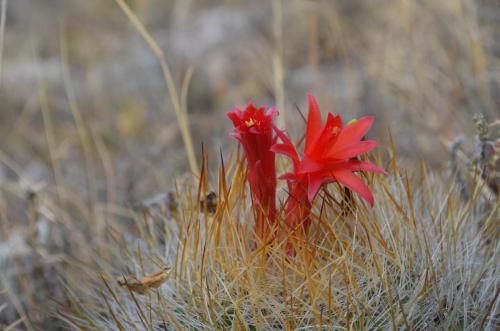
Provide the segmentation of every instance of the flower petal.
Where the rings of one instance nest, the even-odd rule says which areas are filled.
[[[242,141],[242,138],[240,133],[236,132],[232,132],[228,135],[234,139],[240,142]]]
[[[293,161],[298,163],[299,162],[299,158],[297,153],[293,145],[284,143],[282,144],[275,144],[271,146],[270,151],[287,156],[288,157]]]
[[[283,145],[287,145],[289,147],[278,147],[278,150],[273,150],[273,147],[277,145],[282,145],[280,144],[276,144],[271,147],[271,151],[278,153],[284,154],[292,159],[294,165],[294,169],[297,170],[300,160],[299,156],[294,146],[291,141],[288,137],[283,131],[279,129],[273,124],[272,125],[273,129],[278,137],[283,141]]]
[[[235,126],[238,125],[241,120],[241,116],[242,112],[240,109],[236,108],[235,108],[231,111],[226,113],[227,118],[231,120]]]
[[[372,208],[374,204],[374,199],[373,195],[366,184],[362,181],[349,170],[339,170],[333,172],[334,175],[338,182],[345,186],[354,192],[360,195],[360,197],[367,201]]]
[[[266,112],[266,116],[272,118],[273,118],[279,114],[279,113],[276,107],[273,107],[267,110],[269,111]]]
[[[387,172],[381,168],[371,163],[358,160],[349,160],[347,161],[333,162],[329,164],[327,163],[321,171],[328,174],[333,171],[344,170],[350,170],[351,172],[360,171],[366,171],[383,174],[387,175]]]
[[[285,173],[278,177],[278,179],[283,180],[288,180],[292,181],[297,179],[297,177],[294,173],[290,172],[286,173]]]
[[[314,159],[319,159],[324,158],[325,151],[327,151],[329,146],[335,146],[335,142],[337,137],[341,130],[342,126],[342,120],[340,115],[333,115],[332,113],[328,113],[326,122],[324,126],[315,141],[313,146],[305,154],[310,156]]]
[[[366,135],[372,125],[374,120],[374,116],[368,116],[360,119],[355,122],[354,123],[343,128],[336,142],[337,145],[350,144],[356,142],[362,139],[362,137]]]
[[[323,165],[317,162],[312,159],[307,155],[304,155],[301,162],[300,163],[300,167],[299,171],[302,173],[308,173],[317,172],[323,169]]]
[[[348,162],[346,166],[349,170],[354,171],[366,171],[383,174],[387,175],[387,172],[381,168],[371,163],[357,160],[352,160]]]
[[[334,145],[332,149],[326,153],[325,157],[333,159],[347,159],[355,157],[370,151],[376,147],[377,147],[377,142],[369,140],[367,141],[362,141],[347,145],[340,146]]]
[[[308,98],[309,106],[307,124],[305,145],[305,149],[306,153],[309,153],[314,143],[318,137],[321,131],[321,116],[318,105],[315,98],[309,93]]]
[[[283,130],[281,130],[274,125],[273,123],[272,125],[273,129],[278,137],[284,142],[282,143],[293,145],[291,141]]]
[[[311,175],[309,176],[308,189],[308,198],[309,202],[312,202],[320,189],[323,183],[323,179],[322,178],[318,176]]]

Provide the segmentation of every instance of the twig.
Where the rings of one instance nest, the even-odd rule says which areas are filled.
[[[5,30],[6,16],[7,0],[2,0],[1,4],[0,15],[0,87],[2,82],[1,76],[2,78],[2,72],[3,54],[4,34]]]
[[[183,109],[170,69],[166,61],[165,53],[163,51],[142,23],[125,2],[124,0],[115,0],[115,1],[125,14],[132,24],[137,30],[154,53],[160,63],[161,69],[167,86],[167,90],[175,112],[177,121],[181,131],[182,136],[187,153],[189,165],[193,174],[198,174],[199,172],[194,150],[188,122],[187,109]]]

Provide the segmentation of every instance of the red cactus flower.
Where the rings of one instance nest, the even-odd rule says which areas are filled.
[[[275,153],[270,150],[277,140],[273,128],[273,119],[278,112],[274,107],[266,112],[264,107],[257,108],[250,102],[243,111],[237,108],[227,113],[227,117],[233,122],[234,128],[232,135],[235,139],[239,141],[243,147],[248,166],[248,179],[251,191],[253,207],[255,213],[256,231],[257,236],[262,239],[268,238],[270,231],[275,220],[276,212],[275,207],[276,185]]]
[[[279,130],[275,130],[282,143],[274,145],[271,150],[289,157],[293,162],[293,172],[284,174],[279,178],[288,180],[290,191],[290,196],[287,201],[287,224],[294,227],[298,224],[303,224],[306,234],[309,223],[309,214],[312,202],[322,185],[333,182],[338,182],[359,195],[373,206],[374,198],[368,187],[354,173],[360,171],[368,171],[378,173],[386,173],[382,169],[370,163],[361,161],[354,158],[370,151],[377,146],[376,141],[362,140],[373,123],[373,117],[364,117],[347,126],[343,126],[341,117],[328,113],[326,124],[322,125],[321,115],[315,98],[309,94],[309,107],[304,155],[300,158],[294,146],[285,134]]]

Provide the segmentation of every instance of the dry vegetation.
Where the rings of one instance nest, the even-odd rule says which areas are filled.
[[[323,193],[314,210],[314,230],[309,236],[309,241],[297,243],[297,256],[292,258],[284,252],[285,240],[257,251],[252,248],[253,233],[252,214],[245,196],[243,168],[241,162],[228,162],[217,177],[218,207],[213,215],[199,205],[200,197],[207,193],[205,176],[201,177],[200,185],[189,180],[177,186],[178,207],[168,216],[154,208],[144,208],[133,216],[134,226],[127,227],[126,240],[118,239],[116,231],[122,235],[121,224],[108,224],[108,242],[87,254],[107,253],[94,264],[73,267],[65,281],[65,291],[71,310],[59,313],[75,328],[100,330],[225,329],[419,329],[496,329],[500,324],[498,317],[498,281],[500,271],[497,264],[499,248],[498,238],[490,238],[492,223],[498,223],[498,202],[492,211],[479,208],[477,196],[464,204],[456,187],[441,183],[423,167],[409,174],[401,174],[393,158],[389,166],[391,176],[383,180],[371,181],[377,198],[377,206],[371,211],[358,202],[353,206],[346,206],[334,189]],[[166,265],[172,267],[171,276],[158,290],[152,289],[143,295],[120,287],[116,280],[120,274],[143,276]]]
[[[14,0],[0,2],[7,4],[0,95],[0,330],[34,330],[307,329],[495,330],[500,328],[499,203],[500,162],[498,53],[500,45],[496,37],[500,13],[494,1],[449,0],[437,1],[222,1],[82,1]],[[244,164],[229,137],[223,113],[252,99],[258,104],[279,105],[289,134],[299,142],[304,123],[296,108],[302,110],[307,90],[316,93],[324,111],[340,112],[347,119],[369,114],[376,115],[376,128],[371,134],[382,144],[376,161],[390,173],[386,178],[366,176],[377,200],[373,210],[357,199],[350,204],[334,184],[320,194],[313,208],[313,225],[308,242],[297,243],[295,258],[282,253],[285,237],[261,250],[254,249],[253,217],[245,181]],[[281,187],[278,199],[285,201],[287,192]]]

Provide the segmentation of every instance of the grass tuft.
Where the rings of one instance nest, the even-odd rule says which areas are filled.
[[[498,293],[500,274],[498,263],[499,241],[486,236],[487,219],[498,216],[498,205],[489,211],[480,211],[477,195],[464,204],[458,186],[444,180],[423,168],[410,174],[390,160],[386,166],[391,171],[387,178],[367,177],[377,201],[374,209],[333,186],[322,192],[313,209],[313,226],[307,242],[295,242],[297,255],[292,258],[284,252],[285,238],[280,238],[259,250],[254,249],[253,221],[242,162],[236,155],[219,168],[219,177],[211,183],[205,161],[199,178],[188,178],[177,187],[175,212],[163,213],[148,209],[131,213],[132,226],[115,223],[108,224],[108,239],[92,253],[94,257],[94,267],[73,266],[74,270],[66,273],[66,296],[71,305],[66,319],[83,329],[125,329],[150,330],[173,329],[353,329],[497,329],[500,325],[498,314]],[[157,289],[152,288],[142,295],[120,287],[116,279],[124,273],[139,278],[158,270],[160,265],[172,266],[171,276]],[[213,214],[200,201],[210,194],[209,187],[216,187],[217,207]],[[115,241],[112,232],[118,230],[125,235]]]

